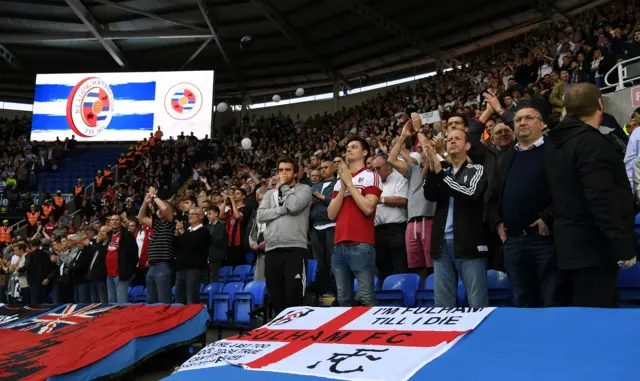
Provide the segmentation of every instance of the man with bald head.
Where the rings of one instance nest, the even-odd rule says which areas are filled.
[[[372,161],[372,169],[379,174],[382,182],[382,193],[379,199],[374,220],[375,232],[376,264],[379,280],[382,283],[386,277],[392,274],[408,273],[408,262],[406,253],[405,232],[407,223],[408,185],[407,179],[390,165],[385,154],[377,154]]]
[[[503,123],[498,123],[493,127],[491,135],[491,139],[493,144],[498,152],[501,153],[505,152],[512,145],[514,141],[514,137],[513,130],[508,126]]]
[[[541,113],[530,105],[521,105],[515,114],[514,120],[515,134],[519,142],[513,146],[506,145],[506,139],[500,139],[504,152],[497,164],[492,190],[487,203],[489,223],[503,243],[504,262],[514,296],[514,304],[518,307],[528,307],[551,306],[556,304],[555,296],[557,281],[557,270],[554,243],[549,228],[552,218],[551,207],[552,201],[547,179],[546,158],[546,149],[542,131],[544,124]],[[498,124],[495,129],[503,128],[510,131],[508,126]]]
[[[633,195],[623,162],[616,151],[617,146],[598,131],[604,112],[604,103],[599,90],[593,84],[574,84],[565,92],[564,101],[566,115],[560,123],[550,131],[547,139],[553,147],[549,165],[549,178],[554,207],[554,219],[553,228],[559,268],[568,288],[568,304],[573,306],[596,307],[618,307],[616,285],[619,268],[627,269],[635,265],[634,204]]]

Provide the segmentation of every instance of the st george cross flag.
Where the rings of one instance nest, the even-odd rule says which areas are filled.
[[[105,304],[69,304],[57,308],[49,313],[4,326],[0,330],[0,380],[43,380],[49,377],[68,373],[92,364],[107,356],[136,338],[158,334],[170,330],[187,321],[202,311],[203,305],[176,306],[160,305],[155,306],[139,305],[122,306]]]
[[[474,329],[492,312],[494,308],[456,308],[422,307],[416,308],[380,307],[324,308],[298,307],[285,310],[272,321],[259,329],[208,345],[180,367],[178,371],[227,365],[237,365],[249,370],[269,371],[350,380],[407,380],[421,368],[448,350],[463,336]]]
[[[26,319],[40,315],[52,310],[52,307],[38,307],[38,308],[16,305],[18,306],[0,305],[0,327],[1,327]]]

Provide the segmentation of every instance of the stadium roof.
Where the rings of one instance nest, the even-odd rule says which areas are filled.
[[[372,83],[415,70],[432,70],[437,60],[445,62],[530,30],[544,21],[557,20],[576,12],[609,2],[605,0],[520,0],[498,1],[472,0],[164,0],[0,0],[0,99],[8,101],[32,101],[36,73],[52,73],[181,70],[215,70],[216,94],[218,98],[238,98],[244,93],[253,97],[296,90],[297,86],[326,92],[337,79],[342,87],[359,86],[359,78],[365,74]],[[240,45],[242,36],[252,36],[252,45],[242,50]]]

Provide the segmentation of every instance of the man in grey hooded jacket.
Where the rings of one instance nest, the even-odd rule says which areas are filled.
[[[278,162],[278,183],[276,189],[267,191],[257,213],[257,224],[267,224],[264,232],[265,248],[265,269],[266,283],[276,315],[288,307],[302,305],[306,283],[306,264],[310,208],[312,196],[311,190],[308,185],[298,183],[296,177],[298,170],[298,164],[288,157],[281,157]]]

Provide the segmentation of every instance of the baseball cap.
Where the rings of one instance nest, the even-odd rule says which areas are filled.
[[[3,225],[5,223],[9,223],[9,220],[5,219],[4,221],[3,219]]]
[[[56,190],[58,191],[55,193],[60,194],[62,193],[61,190]]]

